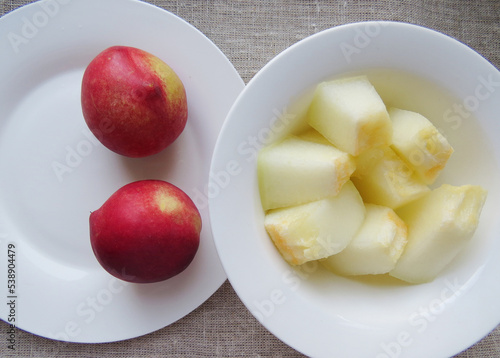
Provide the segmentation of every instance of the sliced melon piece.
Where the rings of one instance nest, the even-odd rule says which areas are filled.
[[[357,76],[320,83],[316,89],[307,115],[309,125],[313,127],[339,149],[353,155],[358,155],[368,149],[382,145],[390,145],[392,138],[392,125],[384,103],[366,76]]]
[[[297,206],[271,210],[265,215],[264,223],[266,230],[284,259],[291,265],[299,265],[309,261],[325,258],[341,251],[349,244],[364,220],[365,214],[365,207],[359,194],[352,182],[347,181],[337,196],[332,197]]]
[[[456,186],[444,184],[416,201],[396,211],[401,218],[408,226],[408,241],[404,251],[395,267],[389,275],[411,283],[422,283],[431,281],[445,268],[470,240],[476,229],[481,211],[487,195],[486,190],[479,186],[470,185]]]
[[[356,171],[353,173],[352,180],[358,189],[365,202],[389,207],[395,209],[418,198],[430,190],[415,174],[413,170],[389,147],[380,147],[365,152],[356,158]]]
[[[337,195],[355,169],[355,163],[351,156],[339,150],[332,146],[301,139],[291,135],[282,141],[262,149],[259,153],[257,167],[259,186],[262,205],[265,211],[270,209],[297,205]]]
[[[371,204],[366,204],[366,217],[361,227],[353,239],[346,248],[339,253],[331,256],[321,261],[324,266],[331,271],[345,275],[356,275],[383,274],[392,270],[395,266],[407,242],[407,229],[406,225],[396,214],[393,210],[387,207]]]
[[[304,140],[306,140],[321,144],[328,145],[332,145],[333,147],[333,144],[329,141],[322,135],[313,128],[309,128],[309,129],[301,133],[298,137]]]
[[[392,147],[397,154],[404,159],[407,164],[412,167],[420,178],[427,184],[432,184],[445,166],[453,151],[453,149],[447,140],[429,120],[418,113],[396,108],[390,108],[389,113],[393,127]]]

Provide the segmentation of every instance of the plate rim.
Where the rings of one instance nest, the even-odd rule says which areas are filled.
[[[204,43],[210,51],[210,56],[215,59],[220,66],[219,70],[224,71],[225,79],[228,83],[228,89],[223,94],[224,97],[218,94],[213,94],[218,97],[222,98],[226,102],[232,101],[224,110],[226,114],[237,94],[243,90],[245,84],[242,78],[228,58],[218,46],[204,34],[194,26],[179,16],[171,12],[153,4],[136,0],[128,0],[128,2],[112,0],[101,1],[95,0],[82,1],[78,1],[79,6],[83,6],[87,9],[92,9],[98,6],[101,8],[111,8],[115,5],[118,5],[122,8],[127,8],[131,6],[136,6],[141,8],[141,14],[153,14],[162,18],[162,21],[173,23],[179,26],[188,33]],[[213,279],[211,293],[186,311],[182,313],[182,316],[172,321],[166,322],[160,327],[144,330],[139,334],[125,334],[120,337],[111,339],[102,338],[98,339],[59,339],[56,337],[52,337],[46,332],[32,332],[28,320],[21,321],[16,327],[36,335],[56,340],[62,340],[66,342],[89,343],[101,343],[119,341],[137,337],[148,334],[165,327],[183,318],[199,307],[215,293],[222,285],[226,281],[227,277],[223,268],[218,276]],[[0,25],[11,23],[16,20],[22,25],[22,18],[37,10],[41,9],[40,4],[48,1],[42,0],[42,1],[30,3],[17,8],[3,15],[0,19]],[[215,123],[218,127],[213,130],[219,133],[225,118],[225,117]],[[209,172],[203,178],[203,183],[207,183],[209,179]],[[206,234],[208,239],[214,240],[210,230]],[[67,15],[62,11],[56,15],[62,18]],[[207,160],[208,168],[211,158],[211,153]],[[214,259],[220,260],[216,251]],[[208,208],[206,208],[206,218],[208,221]],[[7,321],[7,317],[2,315],[2,320]],[[12,54],[5,54],[8,58]],[[123,11],[128,14],[129,10]],[[4,28],[9,29],[6,24]],[[108,279],[114,279],[110,276]],[[213,138],[214,142],[217,138]]]

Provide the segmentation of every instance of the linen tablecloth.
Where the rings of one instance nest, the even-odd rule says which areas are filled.
[[[319,31],[341,24],[366,20],[386,20],[401,21],[425,26],[449,35],[473,48],[500,69],[500,0],[463,1],[459,0],[431,0],[419,1],[401,0],[291,1],[280,0],[266,1],[231,1],[219,0],[188,1],[178,0],[172,1],[150,0],[149,2],[177,15],[196,27],[217,45],[233,64],[246,84],[269,60],[296,42]],[[254,318],[241,302],[227,280],[214,295],[192,313],[167,327],[141,337],[119,342],[103,344],[78,344],[53,341],[18,330],[16,351],[12,352],[7,347],[7,324],[0,320],[0,357],[100,357],[104,358],[165,357],[304,357],[271,334]],[[500,326],[472,347],[456,356],[462,358],[477,358],[500,357]],[[32,1],[12,0],[0,0],[0,16]]]

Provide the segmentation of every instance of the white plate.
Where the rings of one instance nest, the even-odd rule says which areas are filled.
[[[7,251],[9,243],[14,244],[16,253],[16,326],[40,336],[75,342],[107,342],[131,338],[151,332],[166,326],[190,313],[214,293],[226,279],[214,245],[208,216],[207,189],[210,161],[215,142],[227,112],[244,85],[233,66],[214,44],[195,28],[164,10],[142,2],[127,0],[38,1],[13,12],[0,19],[0,106],[2,113],[0,131],[0,288],[7,295]],[[169,148],[156,156],[135,160],[115,155],[97,142],[86,127],[81,113],[80,100],[81,79],[86,66],[99,52],[112,45],[135,46],[155,54],[171,65],[185,84],[189,105],[188,125],[180,138]],[[107,274],[97,263],[89,244],[88,219],[90,211],[97,209],[119,187],[131,181],[149,178],[168,180],[182,189],[198,204],[203,220],[200,248],[192,264],[182,274],[162,283],[141,285],[125,284]],[[8,306],[1,304],[0,317],[8,321]]]
[[[213,234],[220,257],[232,285],[246,306],[266,328],[290,346],[305,354],[315,357],[449,357],[468,347],[494,329],[500,321],[500,287],[497,282],[500,271],[500,192],[499,188],[500,126],[500,73],[486,60],[459,42],[436,32],[409,24],[376,22],[352,24],[333,28],[307,38],[283,52],[271,61],[253,78],[233,105],[218,139],[212,164],[214,194],[209,202]],[[413,110],[428,112],[434,104],[441,116],[434,118],[445,131],[456,151],[439,180],[453,184],[480,184],[489,190],[478,229],[469,246],[434,282],[420,285],[406,285],[393,280],[348,279],[336,276],[312,264],[293,269],[284,262],[264,230],[256,173],[256,151],[283,131],[283,123],[298,118],[288,106],[321,81],[331,77],[353,72],[370,72],[374,68],[386,68],[432,80],[434,89],[440,86],[451,93],[451,101],[433,90],[420,92],[418,97],[411,95],[416,89],[401,81],[396,89],[397,102],[413,106]],[[275,119],[282,114],[285,121]]]

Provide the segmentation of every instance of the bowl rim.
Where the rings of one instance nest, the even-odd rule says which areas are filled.
[[[288,47],[277,55],[258,71],[235,101],[227,116],[217,142],[211,165],[211,172],[216,173],[223,168],[224,160],[231,157],[227,152],[231,145],[237,143],[236,139],[228,141],[228,136],[234,135],[234,130],[241,132],[255,127],[237,120],[238,116],[259,104],[255,98],[247,99],[256,91],[264,89],[265,85],[272,85],[268,72],[272,70],[279,75],[271,76],[274,81],[285,78],[287,69],[279,68],[287,61],[288,57],[299,56],[296,52],[301,51],[316,42],[320,42],[322,37],[329,37],[341,31],[353,30],[360,27],[373,26],[374,29],[386,26],[392,26],[405,31],[418,32],[418,36],[432,37],[434,42],[438,42],[465,54],[481,67],[492,73],[500,79],[500,72],[486,58],[463,43],[444,33],[419,25],[396,21],[361,21],[332,27],[309,36]],[[227,257],[230,253],[223,239],[227,234],[222,231],[221,216],[223,212],[222,206],[230,202],[221,198],[236,195],[235,189],[228,187],[223,189],[229,193],[209,198],[209,207],[214,239],[229,280],[235,291],[247,308],[259,319],[255,314],[255,308],[252,304],[252,300],[255,296],[249,295],[249,290],[244,287],[243,279],[251,277],[247,274],[237,274],[234,268],[241,263],[234,259]],[[284,334],[280,331],[281,327],[274,323],[264,322],[263,325],[278,338],[295,349],[305,354],[319,354],[317,350],[309,350],[311,344],[291,342],[291,337],[299,338],[291,332]],[[451,349],[456,354],[481,339],[498,325],[500,321],[499,316],[481,328],[481,333],[462,337]],[[260,94],[259,100],[263,100],[266,110],[272,108],[265,97],[275,88],[271,88]],[[252,203],[252,199],[249,193],[241,194],[243,203]],[[268,292],[272,292],[273,288],[281,286],[264,284]],[[253,168],[255,163],[249,164],[245,163],[241,171],[245,171],[248,167]],[[252,184],[255,191],[255,179],[247,180],[244,184]],[[229,225],[234,228],[240,222]],[[240,179],[237,186],[242,187]],[[245,252],[245,246],[240,249]],[[236,123],[241,124],[237,129]],[[302,90],[307,86],[301,86]],[[290,97],[286,100],[290,102]]]

